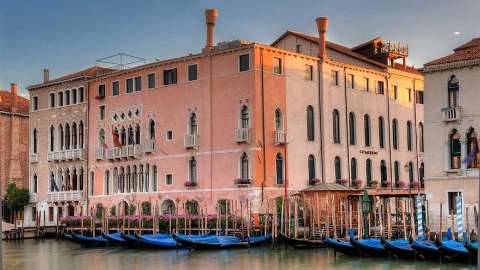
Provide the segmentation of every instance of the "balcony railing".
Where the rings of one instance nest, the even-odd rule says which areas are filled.
[[[184,140],[184,146],[187,148],[193,148],[198,146],[198,135],[196,134],[186,134]]]
[[[83,198],[83,191],[79,190],[80,191],[67,191],[55,192],[51,192],[47,193],[47,202],[53,202],[72,201],[81,201]]]
[[[35,193],[29,193],[29,203],[36,203],[37,201],[37,194]]]
[[[71,149],[67,150],[61,150],[47,153],[47,160],[50,161],[55,161],[76,160],[82,160],[85,158],[84,155],[84,149]]]
[[[441,111],[442,115],[442,119],[444,122],[457,121],[461,119],[461,111],[459,107],[455,107],[451,108],[443,108]]]
[[[132,158],[140,158],[143,152],[142,150],[142,146],[138,144],[134,145],[128,145],[120,147],[116,147],[108,149],[106,149],[105,153],[108,160],[116,160]]]
[[[37,163],[38,161],[38,154],[34,153],[30,155],[30,162],[33,163]]]
[[[154,151],[155,149],[155,140],[151,139],[149,140],[147,140],[145,144],[145,151],[146,153],[150,153]]]
[[[280,130],[276,130],[278,131],[275,131],[275,136],[274,141],[275,145],[286,144],[286,133]]]
[[[236,130],[236,141],[237,143],[248,142],[250,141],[250,128],[239,128],[237,129]]]
[[[104,148],[96,148],[96,160],[104,160],[105,158],[105,152]]]

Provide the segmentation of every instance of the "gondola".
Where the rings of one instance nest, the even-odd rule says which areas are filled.
[[[153,248],[161,248],[165,249],[174,248],[180,247],[176,240],[171,236],[173,235],[165,234],[143,234],[145,235],[140,235],[138,238],[138,242],[141,246]]]
[[[115,232],[117,233],[103,234],[103,237],[107,239],[110,242],[117,245],[127,245],[127,241],[121,237],[121,233],[119,232]]]
[[[283,234],[280,234],[280,239],[286,243],[287,244],[292,246],[296,248],[304,249],[313,248],[322,248],[326,247],[326,245],[323,240],[319,239],[313,240],[312,239],[294,238],[287,236]]]
[[[416,258],[416,254],[410,244],[411,241],[402,239],[397,239],[395,240],[385,240],[384,239],[383,244],[386,250],[392,255],[397,258],[410,259],[414,259]]]
[[[372,238],[364,239],[359,239],[361,240],[355,239],[355,238],[352,231],[349,232],[350,236],[350,242],[352,245],[354,247],[363,255],[378,257],[387,257],[388,253],[384,246],[383,247],[381,239]]]
[[[103,247],[108,245],[108,240],[101,236],[94,237],[86,236],[80,234],[74,233],[72,233],[68,235],[67,234],[66,238],[71,241],[86,247]]]
[[[199,249],[217,249],[240,248],[245,247],[256,246],[264,243],[270,240],[272,236],[270,233],[266,236],[253,236],[242,239],[238,237],[234,236],[228,236],[224,235],[216,236],[218,235],[213,235],[191,236],[178,234],[174,234],[173,238],[184,246],[188,248]]]
[[[478,258],[478,242],[470,242],[466,244],[465,245],[465,246],[468,251],[470,255],[470,260],[476,262],[477,262]]]
[[[138,247],[139,245],[138,239],[135,234],[121,233],[120,236],[120,237],[126,241],[126,244],[124,245],[131,247]]]
[[[468,262],[469,256],[469,252],[463,243],[455,240],[444,240],[446,241],[442,241],[438,244],[438,248],[440,252],[443,256],[449,260],[453,261],[464,262]]]
[[[435,260],[439,260],[444,258],[444,257],[437,246],[437,245],[438,244],[433,241],[429,240],[424,236],[422,236],[412,242],[411,246],[417,254],[419,254],[421,258],[426,259]],[[452,234],[450,229],[448,229],[447,233],[443,241],[452,240]]]
[[[360,254],[359,253],[358,250],[354,248],[352,244],[348,241],[345,241],[337,240],[327,237],[326,236],[323,240],[326,245],[331,248],[338,252],[348,255],[352,256],[356,256]]]

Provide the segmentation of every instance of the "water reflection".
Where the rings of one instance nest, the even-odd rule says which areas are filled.
[[[74,270],[78,269],[85,270],[120,270],[124,269],[133,270],[161,269],[198,270],[261,270],[286,269],[290,270],[323,269],[377,269],[381,270],[392,269],[476,269],[472,266],[453,264],[442,264],[431,262],[418,262],[392,259],[356,258],[346,256],[339,254],[335,255],[330,249],[306,250],[297,250],[289,248],[277,247],[273,249],[269,247],[235,250],[204,251],[172,250],[150,250],[115,248],[83,248],[67,241],[44,240],[46,241],[25,240],[24,243],[4,242],[4,257],[5,269]]]

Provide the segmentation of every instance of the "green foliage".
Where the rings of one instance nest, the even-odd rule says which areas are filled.
[[[96,204],[96,218],[99,219],[102,217],[103,211],[103,205],[101,203],[97,203],[99,204]]]
[[[116,214],[116,206],[112,206],[110,209],[110,216],[115,216]]]
[[[193,215],[197,215],[198,213],[198,202],[194,200],[189,200],[185,203],[185,207],[186,209],[188,214]]]
[[[29,202],[29,193],[28,189],[24,189],[18,188],[16,187],[15,183],[10,183],[7,188],[7,191],[5,197],[5,203],[8,209],[13,212],[14,211],[18,211],[23,210],[23,209]]]
[[[142,211],[143,215],[151,215],[151,203],[147,201],[146,201],[144,202],[143,202],[141,206],[142,206]]]
[[[134,204],[130,204],[128,210],[128,215],[134,215],[135,213],[136,208]]]

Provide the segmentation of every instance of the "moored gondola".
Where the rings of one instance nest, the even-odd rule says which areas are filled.
[[[410,259],[414,259],[416,258],[416,254],[412,247],[411,246],[411,241],[402,239],[396,239],[394,240],[385,240],[384,239],[383,244],[386,250],[393,256],[397,258]]]
[[[193,236],[178,234],[174,234],[173,238],[187,248],[200,249],[219,249],[238,248],[242,248],[260,245],[270,240],[272,236],[270,233],[266,236],[253,236],[242,239],[236,236],[216,235],[209,235]]]
[[[138,241],[139,245],[146,247],[167,249],[176,248],[180,246],[178,242],[169,234],[145,234],[138,237]]]
[[[120,237],[126,241],[126,244],[124,245],[131,247],[138,247],[139,245],[138,239],[136,235],[132,234],[125,233],[121,233],[120,236]]]
[[[361,239],[359,240],[354,238],[353,231],[349,232],[350,237],[350,241],[353,247],[354,247],[363,255],[378,257],[387,257],[388,253],[384,246],[382,244],[381,239],[371,238],[365,239]]]
[[[356,256],[360,254],[359,253],[358,250],[354,248],[352,244],[348,241],[337,240],[327,237],[326,236],[323,240],[326,245],[331,248],[338,252],[348,255],[352,256]]]
[[[280,240],[284,241],[287,244],[292,246],[296,248],[304,249],[313,248],[322,248],[326,247],[326,245],[323,240],[319,239],[315,239],[315,240],[311,239],[295,238],[290,237],[283,234],[280,234]]]
[[[103,237],[107,239],[107,240],[113,244],[120,245],[127,245],[127,241],[121,237],[121,233],[119,232],[115,232],[117,233],[103,234]]]
[[[464,262],[468,262],[469,258],[469,252],[463,243],[460,242],[455,240],[443,240],[445,241],[441,241],[438,245],[438,248],[441,254],[447,259],[453,261]]]
[[[477,262],[478,260],[478,242],[468,242],[470,243],[466,243],[465,246],[469,253],[470,257],[470,261],[473,262]]]
[[[94,237],[86,236],[72,232],[71,234],[66,234],[66,239],[67,239],[73,242],[81,245],[87,247],[103,247],[108,245],[108,240],[101,236]]]

